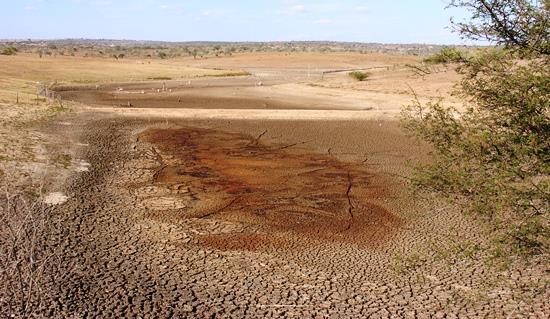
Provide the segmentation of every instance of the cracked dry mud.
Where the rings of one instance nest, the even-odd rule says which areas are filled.
[[[506,272],[485,263],[490,244],[481,224],[436,197],[426,201],[406,193],[405,178],[411,173],[407,161],[426,159],[427,149],[405,137],[395,118],[403,104],[410,103],[410,86],[423,98],[446,96],[457,79],[455,72],[438,72],[425,78],[414,78],[404,63],[414,63],[418,58],[395,55],[273,54],[251,58],[248,54],[216,59],[189,61],[193,66],[226,69],[245,69],[255,75],[248,77],[119,83],[57,88],[65,101],[74,101],[74,111],[44,123],[40,133],[11,124],[0,128],[2,150],[13,157],[0,175],[14,171],[25,183],[47,182],[52,206],[45,209],[55,223],[44,252],[56,251],[43,302],[35,317],[58,318],[493,318],[546,318],[550,317],[549,264],[543,257],[529,264],[516,259]],[[351,68],[376,68],[367,82],[352,82],[346,72],[323,76],[320,72]],[[70,155],[72,161],[49,171],[48,158],[59,154]],[[37,108],[11,105],[2,111],[36,117]],[[40,163],[22,164],[37,146]],[[319,67],[310,81],[310,66],[314,61]],[[0,319],[9,316],[0,308]],[[260,76],[264,86],[257,87]]]
[[[268,147],[247,136],[202,129],[181,128],[147,130],[139,136],[139,142],[145,142],[151,145],[150,151],[146,150],[138,165],[149,165],[152,159],[158,163],[151,178],[136,189],[137,196],[146,196],[142,204],[151,211],[147,217],[160,219],[169,217],[200,221],[208,219],[207,223],[222,222],[228,225],[223,229],[212,232],[207,230],[198,237],[200,244],[220,250],[263,250],[310,245],[312,240],[353,243],[360,246],[373,245],[391,235],[400,223],[400,219],[381,207],[367,201],[371,198],[381,197],[390,191],[383,185],[371,185],[372,177],[362,165],[346,164],[321,155],[289,153],[289,145]]]
[[[278,143],[261,142],[264,137],[184,126],[171,126],[139,120],[105,119],[82,122],[83,140],[89,146],[82,155],[90,164],[90,168],[76,176],[66,191],[71,196],[66,203],[50,209],[52,214],[62,214],[65,228],[51,240],[63,251],[52,288],[53,296],[41,312],[50,317],[101,317],[280,318],[349,318],[482,317],[520,317],[524,313],[543,318],[548,306],[543,295],[530,296],[536,301],[521,302],[505,291],[494,291],[491,298],[475,303],[459,296],[481,286],[488,275],[485,267],[480,263],[462,264],[450,269],[436,269],[424,280],[396,277],[390,269],[392,256],[414,248],[417,242],[431,236],[426,229],[447,223],[449,216],[442,214],[413,226],[381,203],[392,196],[391,185],[363,165],[342,162],[332,157]]]

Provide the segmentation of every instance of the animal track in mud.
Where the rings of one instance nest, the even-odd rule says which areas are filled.
[[[176,211],[179,218],[200,219],[212,219],[249,227],[246,232],[201,235],[198,241],[204,245],[224,250],[244,249],[255,250],[267,247],[300,247],[294,241],[306,236],[311,239],[341,241],[357,244],[361,246],[372,246],[382,242],[394,233],[402,222],[398,217],[371,201],[389,196],[388,185],[373,185],[374,176],[364,166],[341,162],[327,156],[281,146],[262,144],[255,138],[240,134],[193,128],[149,129],[139,135],[138,142],[144,147],[150,147],[149,156],[158,163],[153,175],[151,184],[141,188],[146,190],[155,187],[166,190],[185,189],[183,192],[165,192],[144,200],[144,205],[154,211],[163,208]]]

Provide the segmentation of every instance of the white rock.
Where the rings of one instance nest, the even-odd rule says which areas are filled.
[[[47,204],[48,205],[59,205],[65,203],[69,198],[69,197],[59,192],[54,192],[47,195],[43,198],[43,203]]]

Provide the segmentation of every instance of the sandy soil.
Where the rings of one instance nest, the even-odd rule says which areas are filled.
[[[412,57],[348,55],[270,55],[186,61],[190,66],[249,70],[251,77],[167,81],[162,92],[163,82],[118,83],[89,87],[65,87],[60,94],[83,104],[42,128],[52,136],[66,143],[74,158],[69,170],[77,171],[61,189],[50,189],[67,202],[45,208],[62,219],[63,229],[51,236],[51,244],[63,251],[51,277],[41,314],[51,317],[91,317],[347,318],[487,317],[498,318],[547,317],[549,310],[546,274],[542,266],[513,265],[504,273],[484,263],[489,243],[480,224],[439,200],[425,201],[409,193],[406,186],[411,163],[428,160],[429,148],[404,135],[395,118],[406,96],[407,81],[428,81],[418,93],[422,99],[448,94],[456,75],[448,71],[423,80],[416,79],[401,67],[416,60]],[[321,70],[378,66],[389,65],[367,84],[350,81],[346,74],[333,73],[321,79]],[[314,80],[311,69],[314,62],[320,68]]]

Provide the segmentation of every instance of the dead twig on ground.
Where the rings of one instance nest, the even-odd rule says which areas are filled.
[[[277,150],[282,150],[290,148],[296,146],[306,144],[312,142],[310,141],[303,141],[305,142],[301,142],[295,143],[281,147],[276,149]]]
[[[47,301],[50,296],[49,286],[53,281],[55,275],[56,259],[58,254],[57,247],[53,241],[54,234],[60,232],[59,223],[55,215],[51,214],[38,199],[26,197],[20,194],[10,194],[9,187],[5,187],[3,195],[0,199],[0,308],[6,317],[29,317],[36,313]]]
[[[266,134],[269,132],[268,131],[267,129],[265,130],[257,136],[254,140],[250,141],[247,145],[247,147],[250,146],[254,146],[259,144],[259,140]]]
[[[200,217],[202,219],[207,218],[211,216],[215,215],[222,212],[230,207],[240,200],[241,200],[242,197],[238,196],[240,197],[236,197],[233,199],[227,204],[221,208],[214,211],[208,213]]]

